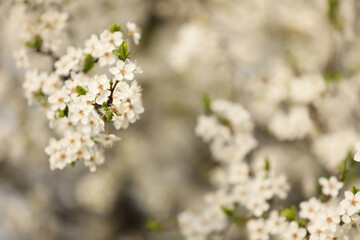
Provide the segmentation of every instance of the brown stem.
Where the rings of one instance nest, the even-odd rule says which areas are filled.
[[[112,104],[113,98],[113,94],[116,87],[119,82],[118,79],[114,84],[113,86],[110,86],[110,90],[109,88],[110,92],[111,92],[107,102],[108,107],[109,106]]]

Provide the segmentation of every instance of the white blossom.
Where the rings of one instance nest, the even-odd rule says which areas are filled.
[[[134,43],[137,45],[138,45],[141,37],[141,33],[139,28],[136,24],[132,22],[128,22],[126,25],[128,30],[128,35],[133,38]]]
[[[353,215],[353,214],[358,212],[360,209],[360,192],[358,192],[355,194],[350,191],[345,191],[345,199],[341,201],[340,206],[346,210],[349,216]]]
[[[100,35],[100,40],[102,44],[107,45],[111,45],[115,47],[113,48],[120,46],[123,41],[123,36],[122,32],[118,31],[116,31],[112,33],[108,30],[104,30]]]
[[[98,104],[102,105],[103,103],[107,101],[110,94],[110,82],[106,75],[104,74],[100,76],[96,76],[93,80],[89,82],[89,91],[86,95],[89,101],[94,101]]]
[[[25,48],[23,47],[16,51],[14,53],[14,57],[16,61],[16,65],[17,67],[21,67],[28,68],[29,66],[29,62],[28,55]]]
[[[302,228],[299,228],[298,224],[295,222],[291,222],[288,226],[283,234],[284,238],[290,240],[304,240],[306,235],[306,229]]]
[[[337,180],[338,179],[334,176],[333,176],[328,179],[324,178],[320,178],[319,181],[319,182],[322,187],[322,191],[324,195],[329,195],[333,197],[335,197],[338,195],[339,191],[343,186],[343,183]]]
[[[134,73],[136,69],[136,65],[130,61],[128,60],[125,62],[121,60],[118,60],[116,64],[116,67],[110,68],[109,70],[114,76],[114,80],[121,80],[125,79],[126,80],[133,80],[134,78]]]
[[[119,141],[120,139],[120,138],[112,134],[99,134],[97,138],[95,140],[99,142],[105,147],[108,148],[113,146],[111,145],[113,145],[115,141]]]
[[[103,67],[107,65],[111,65],[115,63],[116,61],[116,57],[112,52],[113,48],[114,49],[113,45],[109,44],[102,44],[100,49],[99,50],[99,63],[101,67]]]
[[[101,43],[97,36],[98,35],[92,34],[90,38],[85,41],[85,46],[84,53],[90,54],[94,57],[96,57],[96,58],[100,56],[100,52],[102,47]]]
[[[268,230],[266,223],[263,219],[259,219],[255,220],[250,220],[247,225],[247,229],[251,240],[266,240],[270,239]]]

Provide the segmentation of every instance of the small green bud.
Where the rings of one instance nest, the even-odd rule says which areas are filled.
[[[111,121],[114,115],[109,109],[107,112],[106,110],[106,116],[108,121]]]
[[[109,29],[109,30],[112,34],[113,33],[117,31],[121,31],[122,32],[121,24],[117,23],[113,24]]]
[[[57,110],[58,114],[58,118],[68,117],[68,106],[66,106],[64,110],[58,109]]]
[[[297,218],[297,210],[295,205],[292,205],[291,208],[285,208],[280,211],[280,215],[285,217],[287,221],[295,221]]]
[[[105,111],[108,110],[108,106],[106,102],[103,102],[102,106],[103,106]]]
[[[77,87],[76,85],[76,91],[78,94],[78,96],[85,95],[87,92],[84,88],[78,85]]]
[[[45,99],[46,95],[41,91],[41,89],[39,90],[38,91],[34,93],[35,101],[39,103],[40,102],[41,102]]]
[[[265,171],[270,171],[270,162],[268,157],[266,157],[265,160]]]
[[[348,164],[349,162],[351,163],[353,159],[353,154],[351,150],[350,150],[346,156],[342,161],[339,167],[339,179],[340,181],[344,181],[345,179],[345,177],[349,170],[348,168]]]
[[[163,224],[158,221],[154,220],[150,220],[145,223],[146,230],[147,229],[155,232],[159,232],[163,230]]]
[[[205,111],[206,114],[210,114],[212,113],[211,108],[211,99],[208,94],[205,93],[204,95],[203,93],[202,100]]]
[[[327,13],[329,20],[335,29],[340,30],[342,30],[343,24],[343,22],[340,16],[340,0],[328,0],[328,11]]]
[[[86,73],[91,70],[94,66],[94,60],[95,60],[91,54],[86,54],[85,56],[84,63],[82,71],[84,73]]]
[[[219,123],[230,128],[231,130],[231,122],[226,118],[220,115],[217,115],[217,120],[218,118]]]
[[[235,209],[233,209],[223,206],[221,206],[221,210],[225,213],[225,215],[231,218],[234,216]]]
[[[360,189],[359,189],[354,186],[352,186],[352,190],[353,194],[355,194],[360,191]]]
[[[105,115],[108,121],[111,121],[114,115],[109,108],[106,102],[103,102],[102,106],[104,107]]]
[[[306,220],[304,219],[297,219],[296,222],[297,222],[299,227],[305,227],[306,225]]]
[[[41,37],[38,35],[36,35],[33,40],[34,41],[29,41],[25,43],[26,47],[34,49],[39,49],[41,46],[43,41]]]
[[[323,76],[326,83],[332,83],[339,82],[341,79],[341,74],[338,70],[334,69],[333,70],[329,70],[324,73]]]

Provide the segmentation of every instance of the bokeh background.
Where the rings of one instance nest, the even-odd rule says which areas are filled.
[[[137,82],[143,86],[144,112],[138,122],[118,134],[122,139],[107,154],[106,162],[93,174],[80,164],[60,171],[50,171],[47,156],[43,150],[54,133],[50,131],[44,111],[37,105],[28,106],[23,94],[22,84],[25,72],[16,68],[12,53],[22,45],[18,37],[19,26],[30,17],[34,17],[30,9],[20,1],[1,0],[0,6],[0,240],[25,239],[86,239],[90,240],[109,239],[133,240],[142,239],[182,239],[176,228],[176,217],[179,212],[201,206],[203,194],[211,189],[211,170],[215,165],[207,146],[194,133],[197,116],[203,113],[202,96],[205,92],[212,98],[221,98],[240,103],[249,110],[256,125],[256,136],[260,144],[253,158],[268,156],[275,162],[274,166],[286,172],[293,187],[286,205],[298,202],[317,193],[316,178],[336,172],[338,165],[359,139],[360,53],[359,22],[360,0],[344,0],[334,7],[332,0],[109,0],[47,1],[70,13],[66,42],[79,48],[92,33],[98,33],[115,23],[135,22],[142,28],[142,40],[140,46],[131,46],[135,57],[144,69]],[[316,86],[311,84],[297,91],[313,96],[310,101],[297,101],[292,90],[294,82],[302,77],[323,80],[321,93],[311,95]],[[167,232],[153,233],[144,227],[145,223],[153,218],[170,226]],[[275,122],[295,109],[301,108],[300,114],[286,119],[280,126]],[[46,64],[43,59],[38,59],[36,64]]]

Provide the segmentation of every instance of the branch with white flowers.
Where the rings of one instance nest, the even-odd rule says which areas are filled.
[[[353,162],[353,155],[350,153],[345,157],[340,166],[338,175],[319,179],[321,193],[318,198],[314,197],[306,201],[301,202],[298,207],[294,205],[289,208],[283,208],[277,209],[273,202],[275,198],[285,199],[290,189],[285,175],[280,174],[273,169],[268,158],[260,159],[256,162],[249,162],[249,154],[256,150],[257,142],[252,133],[254,127],[249,114],[241,105],[221,100],[212,101],[209,97],[205,95],[204,100],[206,114],[199,117],[195,132],[206,142],[210,144],[210,149],[213,156],[221,165],[213,171],[212,180],[218,189],[205,196],[204,208],[196,213],[188,211],[181,213],[178,218],[178,225],[183,236],[187,239],[205,240],[210,239],[228,239],[230,226],[234,225],[241,229],[246,239],[255,240],[281,239],[286,240],[303,240],[352,239],[359,234],[360,215],[360,190],[353,186],[351,191],[344,191],[345,198],[338,197],[340,191],[344,186],[344,181]],[[358,153],[354,159],[358,161]]]
[[[14,53],[17,65],[26,69],[23,87],[29,103],[38,102],[46,109],[49,126],[59,132],[62,138],[58,140],[50,139],[50,144],[45,150],[50,157],[50,169],[62,169],[69,164],[73,165],[80,160],[84,161],[85,166],[89,167],[90,171],[95,171],[98,165],[102,164],[105,160],[103,148],[111,147],[120,138],[108,132],[108,124],[112,122],[116,130],[125,129],[131,124],[138,120],[140,115],[143,111],[141,88],[135,79],[136,75],[143,72],[136,60],[131,60],[129,48],[125,38],[132,38],[135,44],[138,44],[141,37],[140,30],[134,23],[127,23],[127,31],[123,30],[120,24],[114,24],[108,30],[104,30],[100,35],[92,34],[90,38],[86,40],[84,48],[77,48],[69,46],[65,55],[58,57],[58,50],[61,43],[60,39],[66,26],[69,17],[67,13],[50,10],[42,13],[37,22],[30,24],[25,24],[22,33],[25,46]],[[50,57],[53,63],[49,71],[42,71],[30,68],[29,59],[34,53]],[[105,69],[101,75],[89,75],[96,64]],[[106,74],[106,70],[110,72],[111,78]]]

